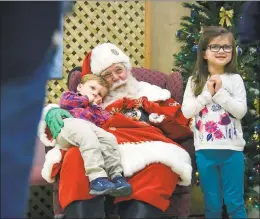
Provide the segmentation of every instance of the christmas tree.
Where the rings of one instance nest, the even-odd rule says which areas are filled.
[[[176,37],[181,43],[181,49],[179,53],[174,55],[175,63],[174,71],[178,71],[182,73],[184,80],[184,85],[185,87],[189,77],[193,72],[196,60],[196,53],[201,32],[204,26],[222,26],[230,30],[234,35],[237,43],[238,65],[239,72],[243,77],[247,92],[248,112],[242,121],[244,136],[246,143],[245,152],[244,150],[246,167],[245,176],[245,201],[247,210],[249,211],[253,208],[259,209],[259,194],[256,189],[259,191],[260,151],[259,136],[260,129],[259,118],[259,90],[260,68],[260,44],[254,44],[254,46],[246,45],[239,45],[239,38],[236,25],[238,24],[239,19],[244,19],[240,16],[244,2],[217,2],[203,1],[205,2],[183,3],[183,6],[190,9],[190,16],[186,16],[182,17],[181,27],[176,33]],[[199,185],[199,176],[197,171],[195,177],[195,182]]]

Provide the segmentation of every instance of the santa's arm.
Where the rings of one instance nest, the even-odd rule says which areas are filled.
[[[54,147],[56,143],[56,142],[53,138],[52,140],[52,136],[48,135],[47,130],[48,128],[46,120],[46,116],[50,111],[54,109],[58,109],[60,108],[59,105],[55,104],[50,104],[43,108],[42,114],[38,127],[38,136],[43,144],[46,146],[50,146]]]
[[[40,122],[38,128],[38,135],[40,139],[45,146],[55,146],[56,142],[55,140],[51,140],[51,138],[55,139],[58,135],[60,133],[61,129],[64,125],[63,119],[72,117],[72,115],[67,111],[63,109],[61,109],[59,105],[55,104],[48,104],[43,110]],[[46,129],[49,128],[51,135],[52,136],[47,136]]]
[[[53,183],[55,180],[55,178],[59,172],[61,168],[62,164],[63,157],[65,156],[66,151],[59,149],[57,146],[55,147],[49,151],[47,153],[45,156],[45,160],[42,171],[41,172],[42,177],[49,183]]]
[[[178,123],[184,125],[188,125],[189,121],[183,115],[181,111],[181,105],[176,101],[172,98],[170,98],[165,101],[161,101],[157,103],[149,101],[148,100],[146,97],[142,97],[143,102],[143,106],[144,110],[150,114],[155,113],[157,113],[160,117],[160,115],[164,115],[166,118],[170,118],[177,122]]]
[[[170,98],[169,100],[163,101],[159,103],[160,114],[156,119],[160,122],[151,120],[150,118],[152,114],[154,113],[150,114],[149,119],[152,124],[162,130],[166,136],[174,141],[178,141],[179,142],[185,139],[191,138],[193,135],[192,131],[191,131],[189,126],[190,120],[186,119],[182,113],[181,109],[180,108],[180,104],[175,101],[174,99]]]

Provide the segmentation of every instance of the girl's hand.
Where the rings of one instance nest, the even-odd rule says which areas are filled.
[[[213,95],[214,97],[215,91],[214,87],[215,85],[215,81],[211,80],[210,79],[207,83],[207,87],[212,97]]]
[[[219,75],[212,75],[210,78],[211,81],[212,79],[215,83],[215,92],[217,92],[222,86],[222,81]]]

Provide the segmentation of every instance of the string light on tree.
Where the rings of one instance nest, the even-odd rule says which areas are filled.
[[[236,49],[238,56],[241,56],[243,51],[242,51],[241,47],[237,46]]]
[[[177,30],[175,36],[176,34],[176,37],[180,39],[181,33],[181,31],[179,30]]]
[[[197,11],[195,9],[191,9],[191,13],[190,16],[194,18],[197,14]]]
[[[193,52],[197,53],[198,47],[198,45],[193,45],[192,50]]]

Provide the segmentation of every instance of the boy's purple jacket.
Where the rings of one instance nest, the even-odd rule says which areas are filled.
[[[82,119],[87,120],[95,124],[100,127],[102,127],[105,122],[110,118],[110,116],[109,112],[105,111],[101,106],[89,104],[89,102],[88,98],[77,93],[69,91],[70,92],[64,92],[60,100],[60,107],[68,111],[72,114],[73,117]]]

